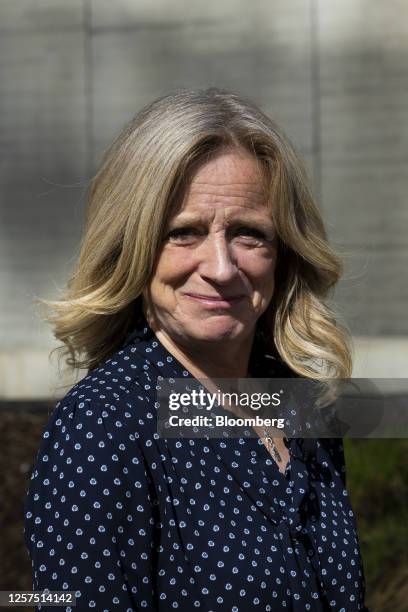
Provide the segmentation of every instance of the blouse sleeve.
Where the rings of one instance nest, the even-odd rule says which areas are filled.
[[[152,484],[136,439],[123,432],[128,429],[124,422],[105,418],[112,408],[95,406],[95,402],[67,396],[56,408],[47,426],[32,475],[25,503],[25,538],[32,564],[33,589],[39,591],[46,590],[76,591],[76,605],[71,611],[78,612],[92,608],[99,611],[115,609],[128,612],[141,609],[154,609],[152,580],[156,525]],[[37,610],[51,610],[50,605],[38,605]],[[106,422],[115,423],[109,432]],[[64,608],[70,612],[71,606]]]

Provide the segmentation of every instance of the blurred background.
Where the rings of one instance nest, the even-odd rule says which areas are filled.
[[[102,155],[123,125],[145,104],[177,87],[227,87],[253,99],[283,127],[306,161],[332,243],[343,256],[346,270],[335,296],[339,317],[350,327],[355,341],[355,377],[407,378],[408,346],[408,205],[408,3],[402,0],[201,0],[2,0],[0,4],[0,145],[2,154],[0,164],[0,471],[4,504],[0,512],[3,567],[0,589],[31,589],[30,568],[22,541],[22,501],[43,428],[56,401],[64,394],[56,361],[49,361],[49,351],[57,345],[32,304],[35,297],[56,298],[71,271],[77,254],[84,215],[86,189]],[[375,610],[408,611],[408,492],[407,439],[389,440],[346,440],[348,485],[359,523],[368,584],[369,602]]]

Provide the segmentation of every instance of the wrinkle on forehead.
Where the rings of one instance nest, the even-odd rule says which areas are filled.
[[[207,208],[221,209],[225,208],[232,217],[238,211],[254,213],[258,209],[262,209],[261,216],[268,209],[268,218],[272,213],[272,207],[269,192],[269,169],[265,167],[262,161],[244,149],[231,148],[220,151],[196,167],[184,184],[169,210],[168,220],[191,213],[199,216],[206,211],[206,218],[214,213]]]
[[[237,204],[246,201],[259,206],[266,201],[265,172],[260,168],[259,161],[251,155],[234,150],[222,152],[197,169],[186,189],[183,200],[183,207],[196,201],[204,203],[215,203],[219,200],[236,201]]]
[[[188,207],[181,210],[173,216],[170,222],[170,226],[174,227],[183,223],[196,223],[213,225],[214,231],[220,231],[221,228],[232,226],[238,223],[254,223],[261,231],[264,230],[274,231],[274,225],[272,216],[269,210],[266,206],[253,205],[244,205],[228,204],[224,205],[219,203],[214,205],[208,204],[203,207],[202,203],[196,206],[190,203]]]
[[[184,211],[191,211],[204,207],[212,206],[231,209],[245,209],[253,211],[266,206],[265,198],[263,194],[255,198],[252,196],[242,195],[212,194],[205,193],[201,194],[190,194],[188,200],[185,200],[179,210],[179,212]]]
[[[176,214],[177,219],[188,221],[191,220],[207,220],[208,218],[221,217],[234,221],[235,217],[243,220],[258,219],[266,222],[270,216],[270,212],[266,205],[261,206],[252,204],[221,204],[214,202],[214,206],[210,203],[203,207],[200,203],[196,205],[190,203],[187,208],[181,208]]]

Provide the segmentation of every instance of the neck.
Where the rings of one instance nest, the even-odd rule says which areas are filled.
[[[159,330],[154,333],[163,346],[197,379],[206,378],[246,378],[248,375],[248,367],[253,338],[252,334],[241,341],[228,344],[224,342],[221,346],[216,343],[207,349],[202,347],[187,347],[179,345],[163,332]]]

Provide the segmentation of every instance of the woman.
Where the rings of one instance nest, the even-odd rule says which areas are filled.
[[[112,146],[91,186],[86,230],[77,267],[62,300],[53,304],[55,335],[67,346],[69,365],[88,368],[89,374],[60,401],[47,426],[26,501],[26,541],[32,561],[34,589],[77,591],[76,609],[119,610],[247,610],[250,605],[260,610],[364,610],[364,580],[355,523],[345,487],[344,459],[341,439],[284,440],[269,433],[246,439],[165,439],[157,434],[156,386],[161,377],[198,379],[259,377],[348,377],[352,369],[347,337],[323,300],[340,276],[340,262],[328,246],[320,214],[310,194],[302,165],[284,135],[257,107],[228,92],[214,89],[196,92],[180,91],[154,102],[137,115]]]

